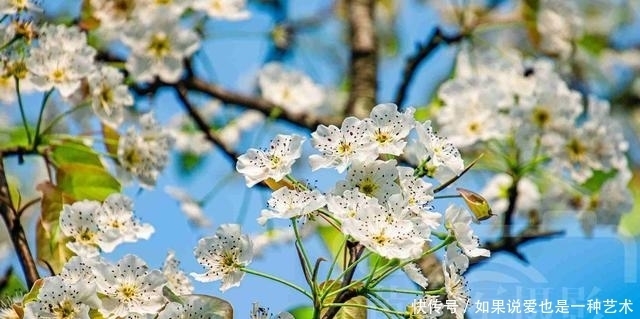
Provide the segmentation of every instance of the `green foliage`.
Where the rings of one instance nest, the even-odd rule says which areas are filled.
[[[291,314],[292,314],[295,319],[311,319],[313,318],[314,310],[312,306],[298,306],[287,311]]]
[[[56,178],[59,188],[65,193],[76,199],[85,199],[102,201],[111,194],[120,192],[120,184],[117,179],[110,175],[103,167],[86,164],[66,164],[58,167]]]
[[[50,267],[57,273],[61,271],[67,260],[74,255],[66,246],[66,242],[59,228],[59,218],[65,201],[63,193],[51,183],[42,183],[36,187],[42,193],[41,214],[38,222],[36,225],[36,256],[38,261],[46,261],[46,266]]]
[[[629,186],[633,197],[633,207],[630,213],[623,215],[620,222],[618,230],[620,234],[629,237],[636,237],[640,236],[640,177],[637,170],[634,174]]]
[[[333,258],[338,258],[337,265],[342,268],[346,263],[348,256],[348,251],[345,250],[343,246],[346,239],[344,234],[338,230],[331,226],[319,226],[318,229],[318,233],[323,242]],[[338,256],[339,253],[342,256]]]
[[[366,306],[368,300],[363,296],[357,296],[350,299],[345,302],[346,306],[341,306],[334,319],[367,319],[367,309],[363,307],[352,306],[348,306],[348,304]],[[340,283],[330,279],[329,281],[321,283],[318,288],[322,292],[328,289],[329,293],[337,290],[341,287]],[[323,301],[323,305],[332,303],[338,294],[333,294],[335,295],[327,296]],[[324,307],[321,311],[321,318],[328,311],[329,307]],[[360,289],[363,285],[354,285],[350,290]]]
[[[601,188],[605,182],[617,175],[617,170],[611,170],[606,172],[597,170],[599,171],[594,171],[594,174],[586,181],[580,186],[588,191],[592,193],[598,192]]]
[[[4,300],[9,300],[14,297],[24,295],[27,291],[26,286],[15,272],[12,267],[6,271],[4,278],[0,279],[0,297]]]

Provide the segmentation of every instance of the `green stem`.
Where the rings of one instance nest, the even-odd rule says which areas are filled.
[[[22,98],[20,91],[19,79],[16,77],[14,77],[15,81],[17,97],[18,102],[21,116],[24,128],[26,132],[28,143],[30,146],[32,142],[31,134],[28,125],[24,109]]]
[[[44,112],[46,105],[47,102],[52,93],[53,93],[54,89],[53,88],[48,91],[45,94],[42,101],[38,117],[35,133],[34,143],[33,147],[34,149],[38,146],[40,138],[40,134],[39,134],[42,121]]]
[[[377,293],[369,291],[366,295],[368,298],[366,299],[372,300],[376,299],[381,303],[388,309],[391,311],[396,312],[397,312],[397,310],[383,298],[379,295]]]
[[[411,290],[405,289],[385,288],[379,288],[375,289],[367,290],[370,292],[380,293],[383,292],[389,292],[407,294],[423,295],[424,291]]]
[[[397,270],[414,261],[416,259],[411,259],[405,261],[394,267],[390,269],[381,275],[377,278],[373,280],[371,287],[374,287],[380,283],[384,279],[392,273]],[[439,244],[437,246],[433,247],[421,255],[419,258],[426,256],[442,248],[455,241],[454,237],[450,236]]]
[[[336,264],[337,264],[338,258],[342,258],[343,254],[342,253],[346,246],[347,239],[344,237],[341,245],[339,249],[333,259],[333,261],[330,267],[326,277],[325,282],[328,282],[331,276]]]
[[[268,279],[280,283],[296,290],[308,297],[309,299],[313,299],[311,294],[299,286],[295,284],[280,278],[264,273],[254,270],[247,268],[241,268],[240,270],[246,273],[247,273]]]
[[[366,298],[372,303],[376,306],[380,308],[382,308],[384,305],[378,301],[374,298],[370,297],[369,295],[365,295]],[[392,319],[392,318],[389,313],[383,312],[382,312],[388,319]]]
[[[341,292],[349,289],[359,282],[353,282],[339,289],[332,291],[331,290],[334,284],[338,283],[338,281],[348,273],[362,261],[372,255],[372,252],[368,252],[363,256],[361,257],[353,263],[348,266],[332,283],[326,290],[321,299],[324,300],[328,296],[339,294]]]
[[[298,230],[296,218],[294,217],[295,218],[291,218],[291,221],[296,239],[296,245],[298,245],[300,249],[304,261],[304,265],[300,265],[306,268],[307,273],[311,274],[312,270],[311,264],[308,255],[304,246],[302,242],[301,237]],[[314,289],[312,282],[310,282],[310,288]]]
[[[41,135],[45,135],[46,134],[60,121],[66,116],[82,108],[89,106],[89,104],[87,103],[83,103],[62,113],[53,119],[46,128],[42,131]]]

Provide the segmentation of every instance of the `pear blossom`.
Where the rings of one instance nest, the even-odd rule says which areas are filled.
[[[250,149],[244,154],[239,157],[236,166],[237,171],[244,175],[248,188],[256,184],[269,178],[279,181],[291,172],[291,167],[301,155],[304,138],[297,135],[286,135],[278,134],[272,141],[267,151],[255,149]]]
[[[25,11],[42,11],[36,4],[33,0],[0,0],[0,15],[13,15]]]
[[[94,69],[94,58],[97,51],[86,44],[86,35],[76,27],[68,27],[61,25],[47,25],[41,28],[38,46],[31,47],[29,56],[25,62],[31,76],[31,81],[38,90],[47,91],[53,88],[58,89],[61,95],[66,98],[70,96],[80,87],[81,83]],[[61,42],[66,44],[60,47]]]
[[[421,270],[418,266],[417,264],[412,262],[402,267],[403,272],[415,283],[417,284],[425,290],[428,285],[428,278],[423,274]]]
[[[479,241],[478,237],[474,235],[473,231],[470,226],[472,219],[471,214],[463,208],[458,206],[450,205],[445,212],[446,227],[452,232],[456,239],[458,245],[466,255],[472,258],[482,256],[486,257],[490,256],[490,251],[479,247]]]
[[[146,188],[152,188],[155,184],[158,176],[165,167],[168,161],[170,148],[172,141],[169,134],[165,129],[161,128],[154,118],[152,113],[148,113],[141,116],[139,120],[141,127],[139,131],[132,126],[127,130],[126,134],[121,136],[118,145],[117,151],[119,164],[121,169],[120,174],[125,180],[133,176],[139,180],[141,185]]]
[[[536,24],[541,37],[540,47],[545,52],[557,55],[564,59],[568,58],[573,50],[573,42],[579,39],[582,34],[584,22],[580,16],[580,13],[575,1],[555,0],[542,0],[539,5],[540,7],[536,15],[537,19]]]
[[[95,282],[95,276],[92,270],[93,265],[98,262],[99,258],[84,258],[80,256],[73,256],[67,261],[63,267],[62,271],[57,276],[61,278],[66,282],[73,284],[79,282],[91,283]]]
[[[401,212],[389,208],[378,204],[370,204],[363,207],[356,214],[355,218],[343,220],[342,231],[347,235],[351,236],[356,240],[372,251],[386,258],[412,259],[417,258],[421,255],[426,240],[421,236],[419,231],[411,220],[402,218]]]
[[[124,108],[133,104],[133,97],[129,92],[127,86],[123,84],[123,75],[115,68],[108,66],[102,66],[98,71],[90,74],[87,78],[91,95],[91,104],[94,112],[104,123],[116,129],[122,122],[124,118]]]
[[[423,123],[416,123],[415,127],[418,135],[418,140],[417,144],[414,148],[414,152],[412,155],[412,160],[425,175],[432,177],[441,182],[445,182],[461,173],[464,169],[464,163],[457,148],[445,138],[439,136],[433,132],[430,121]]]
[[[200,41],[197,34],[192,30],[181,27],[177,17],[173,17],[157,14],[150,20],[135,24],[130,28],[126,29],[122,37],[122,41],[131,48],[131,53],[126,62],[126,68],[137,81],[151,82],[157,76],[163,81],[171,83],[178,81],[182,73],[182,60],[191,55],[200,47]]]
[[[289,189],[288,187],[282,187],[272,193],[272,197],[268,200],[269,208],[262,210],[261,215],[257,220],[259,224],[264,225],[268,219],[277,218],[285,219],[305,216],[325,206],[326,202],[324,195],[317,190],[301,190],[301,191]]]
[[[190,275],[199,282],[208,282],[222,280],[221,291],[225,291],[232,287],[240,286],[240,281],[244,275],[242,268],[246,266],[252,261],[253,255],[252,243],[249,236],[242,234],[240,225],[236,224],[224,224],[219,227],[214,236],[204,238],[200,239],[197,246],[194,251],[197,261],[207,269],[204,274],[191,273]]]
[[[229,20],[241,20],[249,18],[250,14],[246,9],[246,0],[192,0],[191,7],[195,10],[204,12],[210,17]]]
[[[466,311],[469,305],[470,298],[466,280],[462,275],[463,270],[458,269],[455,264],[445,259],[443,266],[444,278],[445,282],[444,284],[448,300],[455,300],[455,308],[450,309],[450,312],[455,315],[457,319],[463,319]],[[463,258],[467,258],[463,254]]]
[[[370,162],[377,157],[376,145],[369,140],[366,136],[366,131],[367,123],[354,117],[348,117],[343,120],[341,129],[333,125],[327,126],[323,125],[319,125],[316,131],[311,134],[313,147],[320,151],[321,155],[314,154],[309,157],[309,161],[313,171],[321,168],[334,167],[340,173],[344,172],[349,165],[355,160],[363,162]]]
[[[83,200],[69,205],[65,204],[60,215],[60,228],[63,234],[72,239],[66,245],[69,249],[79,256],[88,257],[94,257],[99,255],[98,247],[103,243],[100,234],[100,230],[98,226],[94,221],[97,216],[100,208],[100,203],[96,201]]]
[[[155,314],[165,305],[165,299],[162,294],[162,287],[166,284],[166,280],[161,271],[156,269],[150,270],[144,261],[137,256],[129,254],[120,259],[116,264],[112,264],[104,262],[94,265],[93,269],[96,276],[97,292],[103,296],[102,301],[102,306],[99,310],[104,316],[111,317],[127,316],[129,313],[150,314]]]
[[[162,271],[164,275],[167,280],[166,286],[173,292],[178,295],[185,295],[193,293],[194,288],[190,280],[186,275],[180,268],[180,261],[176,257],[174,251],[169,251],[163,265]]]
[[[134,218],[133,209],[133,202],[127,197],[119,193],[115,193],[108,196],[103,203],[93,222],[97,224],[102,234],[103,242],[100,247],[106,252],[111,252],[119,244],[125,242],[135,242],[141,239],[148,239],[155,231],[152,225],[146,223],[142,224]]]
[[[406,144],[405,138],[409,135],[409,133],[414,126],[415,121],[413,115],[415,110],[410,108],[401,114],[398,110],[397,105],[390,103],[379,104],[374,107],[370,113],[370,117],[364,120],[367,125],[367,132],[373,143],[377,145],[377,150],[379,154],[384,154],[401,155]]]
[[[321,88],[305,75],[299,72],[285,70],[281,64],[277,63],[267,63],[260,72],[258,80],[263,97],[292,114],[297,115],[312,112],[320,107],[324,101],[324,93]]]
[[[329,194],[327,197],[327,205],[328,209],[333,215],[335,217],[341,221],[348,219],[355,218],[357,214],[357,212],[367,205],[377,205],[379,201],[377,198],[368,196],[364,194],[357,189],[349,189],[344,191],[341,195],[337,195]]]
[[[404,196],[408,203],[409,208],[415,211],[420,211],[434,199],[433,187],[432,184],[426,182],[422,179],[415,176],[415,172],[413,168],[407,167],[402,167],[398,166],[397,168],[399,180],[399,184],[401,188],[403,196]]]
[[[90,308],[96,309],[101,307],[101,303],[96,293],[96,287],[88,282],[80,281],[72,284],[65,281],[61,277],[55,276],[43,278],[44,282],[38,293],[37,300],[25,304],[24,314],[24,318],[56,318],[89,319],[89,312]]]
[[[334,193],[341,194],[346,190],[357,189],[362,193],[368,196],[377,198],[383,204],[391,195],[401,193],[401,188],[396,182],[398,179],[398,172],[396,168],[397,161],[393,160],[387,161],[376,160],[369,163],[355,161],[349,169],[346,180],[337,182]]]

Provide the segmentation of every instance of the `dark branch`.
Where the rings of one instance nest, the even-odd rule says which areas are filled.
[[[364,246],[359,243],[355,242],[347,242],[348,247],[349,251],[349,261],[347,267],[348,267],[357,262],[361,255],[364,250]],[[350,289],[346,289],[339,293],[336,297],[332,303],[344,303],[360,294],[355,290]],[[357,267],[353,266],[344,276],[340,288],[346,287],[352,282],[355,271]],[[334,318],[337,313],[340,309],[340,307],[334,306],[328,308],[327,312],[324,314],[323,319],[330,319]]]
[[[368,116],[370,111],[376,103],[377,85],[377,41],[377,37],[374,20],[375,0],[348,0],[347,5],[348,19],[350,35],[350,45],[351,51],[350,64],[350,90],[346,108],[346,115],[355,115],[356,117],[363,118]]]
[[[5,199],[0,202],[0,212],[7,228],[22,267],[28,287],[32,287],[35,281],[40,278],[23,228],[12,202],[8,184],[6,178],[3,157],[5,151],[0,151],[0,198]]]
[[[406,98],[410,84],[411,84],[414,77],[420,64],[434,52],[434,50],[442,44],[450,44],[458,42],[464,38],[464,34],[457,34],[450,36],[444,35],[438,27],[436,27],[426,44],[418,44],[417,52],[407,58],[403,71],[402,80],[396,92],[394,102],[400,108],[402,108]]]
[[[176,91],[178,94],[178,98],[190,117],[194,122],[198,128],[205,136],[208,141],[217,146],[218,146],[231,161],[233,163],[235,163],[237,156],[233,149],[229,148],[227,144],[220,140],[219,137],[212,132],[210,127],[198,112],[190,101],[187,96],[188,92],[187,88],[182,84],[178,84],[176,87]]]

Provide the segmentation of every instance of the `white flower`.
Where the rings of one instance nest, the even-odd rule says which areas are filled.
[[[329,211],[337,218],[341,221],[348,219],[355,218],[357,214],[357,212],[367,205],[378,205],[378,198],[368,196],[362,193],[357,188],[352,190],[346,190],[340,195],[327,195],[327,206]]]
[[[274,218],[289,219],[289,218],[305,216],[325,206],[326,202],[324,195],[317,190],[305,190],[299,191],[290,189],[286,187],[282,187],[271,194],[273,195],[271,197],[268,201],[269,209],[262,210],[261,215],[258,219],[259,224],[264,225],[268,219]]]
[[[246,9],[246,0],[193,0],[191,6],[194,10],[203,11],[211,17],[230,20],[240,20],[249,18],[250,14]]]
[[[72,256],[65,264],[62,270],[58,275],[61,278],[66,282],[72,284],[79,282],[84,282],[91,283],[95,282],[95,276],[92,271],[92,266],[97,262],[97,258],[85,258],[78,256]]]
[[[194,199],[186,192],[182,189],[175,187],[170,186],[166,186],[165,191],[168,195],[175,199],[179,202],[181,210],[187,218],[190,224],[196,227],[204,227],[202,228],[210,227],[212,224],[211,220],[205,215],[203,210],[201,204]]]
[[[404,197],[407,201],[410,209],[416,211],[421,211],[429,203],[433,200],[434,196],[432,185],[419,178],[414,175],[414,169],[407,167],[402,167],[398,166],[397,169],[399,177],[399,183]]]
[[[178,295],[185,295],[193,293],[194,288],[189,279],[186,275],[180,268],[180,262],[175,256],[175,251],[169,251],[166,258],[163,266],[162,271],[167,280],[166,286],[173,292]]]
[[[406,144],[405,139],[414,126],[415,121],[413,115],[414,109],[409,109],[403,113],[398,112],[397,105],[388,103],[386,104],[379,104],[374,107],[370,113],[370,117],[364,120],[367,124],[367,129],[369,136],[373,143],[377,145],[377,153],[382,154],[401,155]]]
[[[154,19],[137,23],[125,30],[122,39],[124,43],[130,47],[132,52],[126,62],[126,68],[137,81],[151,82],[156,75],[163,81],[172,83],[178,81],[183,71],[182,62],[183,58],[190,56],[200,47],[200,41],[197,34],[192,30],[181,27],[177,19],[158,14],[154,15]]]
[[[474,234],[470,226],[472,219],[471,214],[463,208],[454,205],[450,205],[445,212],[446,227],[452,231],[456,239],[458,245],[468,257],[490,256],[490,251],[479,247],[479,239]]]
[[[292,114],[296,115],[312,112],[320,107],[324,101],[324,93],[320,87],[314,83],[310,78],[303,74],[295,71],[286,71],[280,63],[269,63],[261,70],[258,79],[263,97]]]
[[[92,99],[92,107],[97,116],[106,124],[116,128],[122,123],[124,116],[124,107],[129,106],[133,104],[133,98],[129,92],[127,86],[123,84],[123,75],[115,68],[107,66],[102,66],[98,72],[91,73],[88,78],[88,82]]]
[[[134,127],[130,127],[125,135],[121,136],[118,145],[118,158],[120,166],[125,170],[120,173],[127,173],[123,177],[133,176],[137,177],[142,187],[151,188],[155,185],[158,176],[165,167],[168,161],[171,142],[170,136],[167,131],[160,127],[153,117],[153,113],[146,113],[140,119],[141,129],[138,133]]]
[[[76,202],[71,205],[64,205],[63,210],[60,215],[60,229],[65,236],[71,237],[72,240],[66,244],[69,249],[79,256],[90,258],[99,255],[98,245],[102,244],[100,230],[98,226],[95,222],[97,216],[100,208],[100,203],[96,201],[83,200],[83,201]]]
[[[141,224],[134,218],[133,209],[133,202],[127,197],[118,193],[114,193],[107,197],[98,212],[93,222],[97,224],[102,234],[102,242],[100,246],[104,252],[111,252],[119,244],[125,242],[136,242],[140,239],[148,239],[154,231],[154,227],[149,224]]]
[[[222,284],[219,290],[224,291],[232,287],[239,286],[244,273],[241,268],[246,266],[252,261],[253,255],[252,244],[248,236],[241,233],[240,225],[234,224],[223,224],[218,229],[214,236],[200,239],[194,252],[198,262],[206,268],[206,272],[202,274],[191,273],[192,277],[201,282],[209,282],[218,280],[222,280]]]
[[[272,141],[268,150],[264,151],[251,148],[244,154],[239,157],[236,166],[237,171],[244,175],[248,188],[269,178],[279,181],[291,172],[291,167],[301,155],[304,138],[297,135],[284,135],[278,134]]]
[[[343,233],[351,236],[372,251],[386,258],[412,259],[417,258],[421,255],[425,241],[411,220],[405,219],[401,216],[402,212],[395,211],[395,209],[376,204],[371,204],[363,207],[359,210],[354,218],[344,220],[342,226]]]
[[[322,155],[311,155],[309,159],[312,170],[329,167],[335,167],[341,173],[355,160],[366,162],[370,162],[377,158],[376,146],[366,135],[366,131],[367,123],[354,117],[347,117],[342,123],[341,129],[333,125],[329,126],[319,125],[316,131],[311,134],[313,147],[320,151]]]
[[[573,42],[581,36],[583,29],[583,22],[575,1],[557,0],[541,0],[537,14],[537,29],[541,36],[540,46],[543,51],[553,54],[558,55],[562,58],[568,58],[573,50]]]
[[[149,270],[145,262],[135,255],[126,255],[114,265],[106,263],[98,263],[93,268],[99,293],[104,296],[100,312],[105,316],[112,317],[125,316],[130,313],[149,314],[155,314],[164,306],[165,300],[162,294],[162,287],[166,284],[166,280],[161,272],[157,269]]]
[[[94,58],[97,51],[86,44],[86,35],[76,27],[67,27],[60,25],[46,25],[40,31],[39,45],[31,48],[30,55],[26,60],[26,64],[32,76],[31,81],[40,91],[47,91],[53,88],[58,89],[61,95],[66,98],[72,95],[80,86],[82,80],[94,70]],[[63,47],[59,43],[64,43]]]
[[[428,278],[423,274],[421,269],[419,268],[417,264],[412,262],[402,267],[402,269],[405,273],[413,282],[417,284],[425,290],[428,285]]]
[[[445,283],[445,289],[447,293],[447,298],[450,300],[455,300],[456,308],[453,308],[451,312],[454,313],[457,319],[463,319],[466,311],[468,307],[470,298],[466,280],[461,274],[460,269],[456,268],[455,264],[449,263],[446,259],[443,263],[443,268]]]
[[[96,286],[82,281],[72,284],[65,281],[59,276],[43,278],[44,282],[38,293],[38,298],[34,301],[27,303],[25,309],[24,318],[48,318],[89,319],[89,312],[90,308],[100,308],[100,301],[96,294]]]
[[[345,181],[341,181],[336,184],[334,194],[342,194],[344,191],[356,189],[360,192],[368,196],[377,198],[383,204],[391,195],[401,193],[401,188],[396,182],[398,179],[398,173],[395,160],[385,161],[376,160],[367,164],[355,160],[353,164],[349,169],[348,174]]]
[[[459,152],[448,140],[435,134],[432,129],[430,121],[423,123],[416,123],[416,130],[418,134],[418,144],[415,149],[414,160],[418,166],[427,176],[432,177],[441,182],[445,182],[450,179],[456,176],[464,170],[464,164]]]

